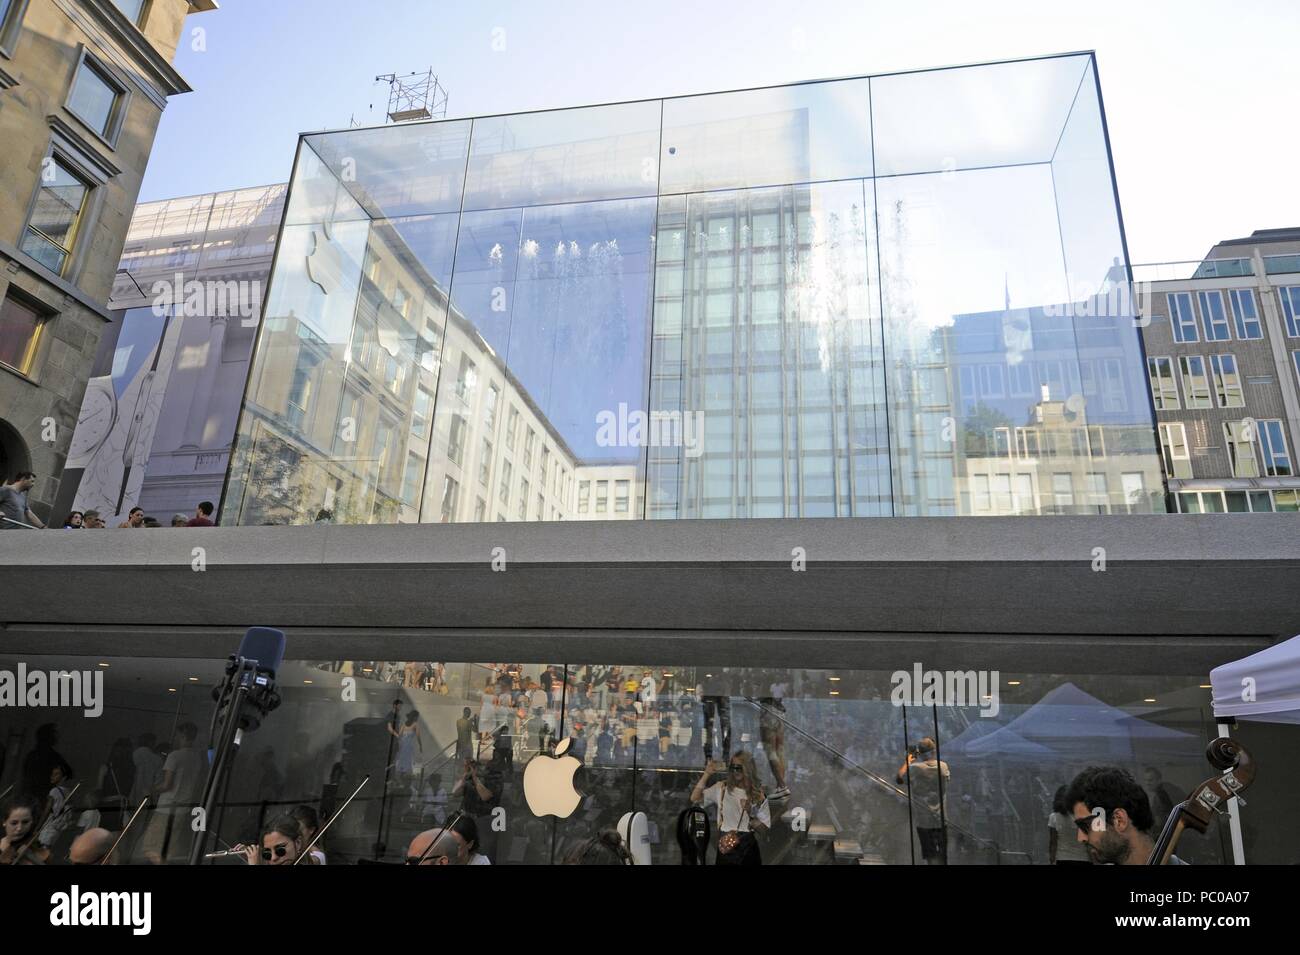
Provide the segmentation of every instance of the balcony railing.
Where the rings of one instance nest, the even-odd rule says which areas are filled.
[[[1286,255],[1275,255],[1263,257],[1266,274],[1277,274],[1300,273],[1300,254],[1288,254]]]
[[[1252,276],[1254,272],[1250,258],[1235,258],[1233,259],[1215,259],[1136,264],[1132,266],[1134,280],[1139,282],[1178,281]]]

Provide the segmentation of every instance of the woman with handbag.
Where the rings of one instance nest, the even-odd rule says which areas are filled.
[[[715,865],[762,865],[761,857],[755,833],[769,828],[771,823],[770,808],[758,779],[752,756],[748,752],[741,751],[731,755],[727,762],[727,778],[708,786],[709,779],[723,767],[711,759],[691,793],[691,803],[716,806],[719,835]]]

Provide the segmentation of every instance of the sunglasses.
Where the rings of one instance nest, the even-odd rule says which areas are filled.
[[[733,772],[743,772],[744,768],[743,764],[735,763],[737,764],[731,764],[728,768]]]
[[[264,861],[270,861],[273,857],[273,853],[275,858],[282,858],[287,854],[288,844],[282,843],[270,848],[264,847],[261,851],[261,856]]]
[[[1090,834],[1096,821],[1097,817],[1090,815],[1089,816],[1073,819],[1080,832],[1086,835]]]

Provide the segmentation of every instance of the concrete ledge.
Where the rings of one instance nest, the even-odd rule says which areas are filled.
[[[518,657],[526,645],[535,656],[596,659],[652,645],[673,661],[691,662],[736,638],[751,644],[760,636],[774,659],[865,660],[924,643],[1011,648],[1047,640],[1054,660],[1067,648],[1106,641],[1156,641],[1164,658],[1182,645],[1186,659],[1223,661],[1300,632],[1300,515],[1199,515],[1195,516],[589,522],[437,525],[261,527],[79,533],[0,532],[0,561],[6,567],[0,609],[0,649],[35,649],[57,639],[62,652],[103,652],[118,639],[138,652],[180,656],[183,643],[231,647],[231,636],[256,623],[296,632],[324,657],[435,646],[450,660],[453,646],[477,659]],[[807,554],[807,570],[791,570],[791,551],[798,546]],[[193,547],[203,547],[207,570],[192,571]],[[1105,548],[1106,571],[1093,570],[1095,548]],[[506,571],[492,571],[493,553],[504,555]],[[1194,649],[1188,636],[1209,638],[1211,644]]]

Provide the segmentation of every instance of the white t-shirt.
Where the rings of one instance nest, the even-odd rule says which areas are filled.
[[[704,792],[703,803],[706,807],[711,805],[719,807],[719,828],[721,832],[735,831],[750,832],[750,814],[744,810],[749,799],[743,789],[732,787],[724,788],[725,784],[720,781],[708,787]],[[765,799],[752,813],[755,821],[770,828],[770,812],[768,801]]]
[[[491,865],[490,859],[485,855],[478,853],[472,853],[468,865]]]
[[[645,676],[641,681],[640,698],[643,703],[653,703],[657,700],[656,685],[653,676]]]
[[[163,774],[172,773],[172,787],[158,796],[158,809],[163,810],[192,804],[202,766],[198,752],[192,748],[178,748],[169,753],[163,766]]]
[[[1078,831],[1073,818],[1053,811],[1048,818],[1048,827],[1057,832],[1057,861],[1076,861],[1087,862],[1091,861],[1086,845],[1079,842],[1077,837]]]

